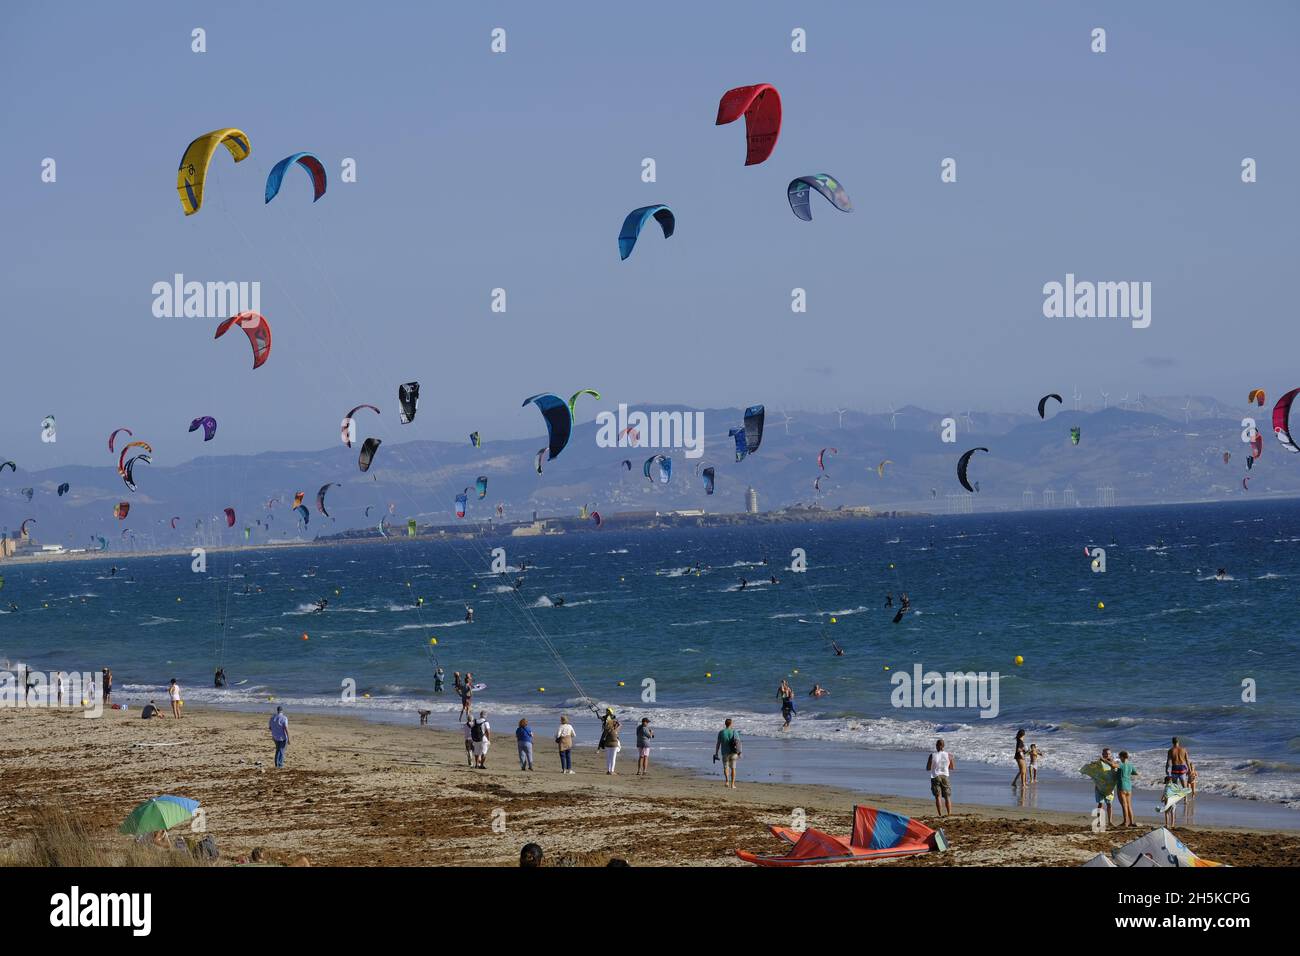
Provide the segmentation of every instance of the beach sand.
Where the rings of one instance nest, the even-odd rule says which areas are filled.
[[[89,720],[71,711],[0,709],[0,854],[15,849],[44,805],[72,810],[108,841],[128,841],[115,828],[140,801],[159,794],[177,794],[200,799],[223,862],[233,862],[260,847],[273,860],[286,862],[305,854],[313,865],[517,865],[521,845],[537,841],[544,849],[547,864],[602,865],[615,856],[635,865],[740,865],[735,848],[779,854],[785,846],[765,831],[768,824],[790,825],[795,807],[805,810],[808,825],[839,834],[849,833],[854,802],[883,807],[944,827],[951,847],[947,853],[869,864],[875,866],[1008,866],[1075,865],[1151,829],[1091,833],[1083,813],[957,805],[955,816],[936,821],[932,800],[880,797],[822,786],[745,782],[743,757],[738,791],[727,791],[718,777],[702,777],[653,763],[649,778],[636,778],[635,747],[623,747],[617,777],[604,774],[604,759],[588,742],[574,749],[575,775],[560,775],[549,726],[535,726],[538,770],[519,771],[511,722],[495,726],[488,770],[468,769],[461,732],[380,724],[349,716],[292,714],[286,769],[276,771],[267,727],[268,714],[190,710],[183,720],[140,720],[138,707]],[[1300,858],[1300,835],[1197,826],[1175,831],[1198,855],[1232,865],[1293,866]]]

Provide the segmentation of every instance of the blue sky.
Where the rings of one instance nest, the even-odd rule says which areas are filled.
[[[524,396],[597,386],[611,407],[620,400],[724,406],[881,409],[887,401],[943,407],[1027,408],[1047,390],[1210,394],[1243,401],[1248,387],[1292,388],[1297,185],[1286,164],[1297,154],[1297,7],[1286,3],[867,3],[65,4],[7,3],[0,10],[0,275],[5,291],[0,453],[29,467],[101,460],[108,431],[123,424],[169,447],[169,464],[191,455],[184,428],[198,414],[218,417],[223,452],[319,448],[335,442],[342,413],[363,401],[383,408],[388,437],[516,437],[542,430]],[[245,341],[211,341],[215,321],[153,318],[151,285],[178,272],[197,280],[258,280],[276,343],[269,363],[254,373]],[[1084,278],[1153,282],[1153,325],[1043,318],[1041,286],[1070,272]],[[723,91],[759,81],[778,86],[786,112],[779,146],[766,164],[745,168],[743,128],[712,124]],[[216,157],[204,210],[185,218],[174,191],[176,164],[191,138],[224,125],[245,130],[254,153],[244,164]],[[818,171],[841,178],[857,209],[843,216],[816,197],[811,224],[795,220],[784,197],[789,179]],[[328,195],[312,206],[304,176],[263,205],[265,175],[277,160],[299,149],[319,154],[331,176]],[[615,237],[628,210],[657,201],[675,209],[678,231],[668,242],[653,231],[620,263]],[[413,378],[424,385],[420,420],[398,432],[395,386]],[[54,413],[60,442],[40,444],[39,421]],[[957,159],[958,183],[939,183],[939,161]],[[1241,184],[1240,160],[1257,159],[1260,182]],[[507,29],[508,53],[489,52],[491,28]],[[1089,31],[1107,29],[1109,52],[1090,53]],[[358,183],[338,181],[343,157],[357,159]],[[807,289],[809,312],[790,312],[791,288]],[[792,28],[808,30],[808,53],[790,52]],[[208,53],[190,52],[190,30],[206,28]],[[642,157],[656,159],[658,183],[640,182]],[[492,288],[507,289],[508,312],[489,311]],[[40,182],[40,161],[57,160],[58,183]]]

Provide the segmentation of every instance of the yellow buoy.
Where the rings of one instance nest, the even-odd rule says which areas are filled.
[[[623,681],[617,681],[617,686],[621,687],[625,686],[625,682]]]
[[[712,677],[712,674],[710,673],[706,673],[705,675],[706,679]]]
[[[882,670],[888,671],[891,669],[889,665],[884,665]]]
[[[545,688],[543,687],[539,687],[538,690],[539,693],[543,693],[545,692]]]
[[[1097,605],[1098,609],[1104,609],[1105,606],[1104,603],[1099,601]]]
[[[1024,660],[1023,656],[1017,655],[1014,659],[1014,663],[1018,666],[1023,665]]]
[[[837,618],[832,616],[830,620],[831,623],[833,624],[837,623]]]
[[[437,641],[436,637],[431,637],[430,640],[430,644],[433,645],[437,645],[438,641]]]
[[[367,699],[371,697],[370,696],[368,693],[364,693],[362,697]]]

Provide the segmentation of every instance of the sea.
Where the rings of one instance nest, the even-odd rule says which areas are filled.
[[[116,699],[138,706],[176,677],[189,705],[338,712],[411,723],[426,708],[437,726],[453,726],[460,708],[450,684],[456,670],[486,685],[473,702],[507,731],[526,716],[544,741],[561,713],[585,717],[578,734],[595,743],[591,704],[617,710],[630,763],[633,724],[650,716],[663,757],[710,773],[711,738],[729,716],[749,742],[765,778],[900,789],[898,768],[923,765],[936,737],[943,737],[959,763],[1005,785],[1012,774],[1015,730],[1043,751],[1041,777],[1067,787],[1055,805],[1089,806],[1087,781],[1077,772],[1105,746],[1130,753],[1147,787],[1159,787],[1170,738],[1181,737],[1199,770],[1199,793],[1272,807],[1270,821],[1300,828],[1300,660],[1292,614],[1300,610],[1300,501],[1261,502],[780,523],[689,529],[615,530],[490,540],[410,539],[207,553],[204,571],[189,556],[108,555],[96,560],[0,565],[0,642],[0,662],[43,670],[114,671]],[[986,674],[996,707],[904,695],[896,680],[921,672]],[[783,677],[795,688],[797,714],[784,731],[776,692]],[[905,786],[928,797],[920,769]],[[432,691],[437,666],[446,672],[446,693]],[[215,668],[224,667],[230,686],[213,687]],[[893,622],[904,591],[912,610]]]

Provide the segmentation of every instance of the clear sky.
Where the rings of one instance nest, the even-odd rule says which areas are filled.
[[[607,401],[879,409],[887,402],[1023,410],[1048,390],[1213,394],[1243,403],[1249,386],[1294,387],[1297,184],[1300,13],[1294,3],[843,2],[469,3],[6,3],[0,6],[0,277],[5,291],[0,359],[0,454],[29,467],[103,460],[108,431],[124,424],[182,454],[191,417],[216,415],[223,452],[321,448],[335,441],[343,412],[362,401],[380,405],[391,437],[517,437],[542,431],[525,395],[597,386]],[[271,361],[254,373],[245,340],[211,340],[216,321],[153,317],[151,286],[179,272],[196,280],[258,280],[275,339]],[[1044,319],[1041,286],[1066,275],[1153,283],[1153,323],[1142,331],[1116,320]],[[746,169],[743,126],[713,126],[720,94],[759,81],[779,87],[786,116],[774,156]],[[230,125],[249,134],[254,155],[236,167],[224,151],[214,160],[204,209],[184,217],[174,187],[180,154],[195,135]],[[789,179],[820,171],[841,179],[857,209],[845,216],[814,196],[812,223],[795,220],[784,195]],[[305,178],[291,172],[278,199],[263,205],[265,175],[279,158],[313,150],[329,170],[329,193],[313,206]],[[628,210],[659,201],[674,208],[678,231],[666,242],[652,224],[628,262],[619,262],[615,237]],[[395,431],[396,384],[422,381],[421,419],[405,433]],[[57,416],[58,445],[40,444],[39,421]],[[1240,183],[1242,158],[1258,160],[1259,183]],[[807,289],[808,313],[790,312],[791,288]],[[1092,28],[1106,28],[1108,53],[1089,52]],[[957,159],[958,182],[939,182],[942,158]],[[357,160],[357,183],[338,181],[342,158]],[[491,28],[507,30],[507,53],[489,51]],[[489,311],[492,288],[506,288],[508,312]],[[190,52],[192,28],[206,29],[208,53]],[[808,53],[790,51],[793,28],[806,29]],[[57,183],[40,182],[44,157],[57,160]],[[642,158],[656,159],[658,182],[641,182]]]

